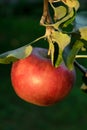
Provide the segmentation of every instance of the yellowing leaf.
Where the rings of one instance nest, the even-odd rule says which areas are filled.
[[[63,60],[62,53],[66,46],[69,44],[71,39],[70,36],[66,35],[68,34],[64,34],[61,32],[55,31],[52,31],[52,32],[51,36],[49,40],[49,44],[50,46],[49,47],[51,56],[51,60],[55,67],[58,67],[61,63]],[[54,45],[58,45],[58,48],[54,48],[57,47]],[[58,49],[58,51],[55,50]]]
[[[79,29],[81,37],[81,39],[83,39],[87,41],[87,27],[83,27]]]
[[[87,93],[87,85],[84,83],[83,83],[80,89],[84,92]]]
[[[48,55],[52,56],[51,57],[52,64],[53,64],[54,58],[54,46],[51,40],[49,39],[48,38],[49,46]]]
[[[71,39],[69,35],[68,37],[68,35],[61,32],[55,31],[54,31],[52,35],[52,38],[53,42],[57,42],[57,43],[62,50],[64,50],[65,47],[69,44]]]
[[[54,7],[52,3],[51,6],[53,8],[54,12],[54,19],[57,20],[61,19],[62,18],[66,15],[67,11],[67,10],[64,6]]]
[[[78,0],[62,0],[62,2],[68,6],[68,7],[73,8],[73,7],[77,10],[79,8],[79,4]]]
[[[53,24],[50,25],[53,26],[55,29],[58,30],[60,25],[63,23],[67,26],[68,24],[72,23],[73,20],[74,20],[74,17],[75,17],[75,12],[74,9],[72,9],[68,12],[68,14],[60,20]],[[68,22],[68,21],[70,21]],[[67,23],[69,23],[67,24]],[[67,22],[67,23],[66,23]]]

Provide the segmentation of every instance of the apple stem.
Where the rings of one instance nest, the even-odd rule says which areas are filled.
[[[87,74],[87,70],[84,66],[80,65],[75,59],[74,64],[86,77]]]

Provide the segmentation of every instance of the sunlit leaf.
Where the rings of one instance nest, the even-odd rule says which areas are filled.
[[[63,3],[67,5],[67,6],[71,8],[75,8],[77,10],[79,8],[79,4],[78,0],[62,0]]]
[[[80,33],[81,37],[81,39],[83,39],[87,41],[87,26],[85,27],[79,28]]]
[[[75,18],[75,10],[73,8],[73,16],[68,19],[68,20],[64,22],[63,27],[67,27],[69,24],[73,23],[73,22]]]
[[[75,14],[75,10],[73,9],[66,15],[67,16],[53,24],[50,25],[52,26],[57,30],[58,30],[60,25],[63,24],[65,25],[63,26],[68,26],[68,24],[72,23],[72,22],[74,19]],[[69,20],[69,21],[68,22],[68,20]]]
[[[54,65],[53,61],[54,63],[54,46],[51,40],[52,39],[48,39],[49,45],[48,55],[52,56],[51,57],[52,64]]]
[[[55,31],[54,31],[51,36],[52,36],[52,42],[54,45],[55,46],[55,42],[58,46],[57,50],[58,49],[57,55],[56,57],[57,58],[52,60],[54,61],[55,60],[54,65],[55,65],[56,68],[60,63],[61,65],[62,59],[63,61],[62,54],[62,53],[66,46],[70,43],[71,39],[69,35],[68,37],[68,35],[61,32]],[[55,47],[54,48],[54,55],[55,53]],[[54,56],[53,58],[55,58],[55,55]]]
[[[59,49],[60,47],[63,51],[65,47],[69,44],[71,39],[69,35],[68,37],[68,35],[61,32],[55,31],[52,33],[52,38],[53,42],[57,42],[57,44],[59,45]]]
[[[43,26],[48,27],[46,26],[53,27],[55,28],[53,29],[60,30],[59,26],[62,24],[63,26],[63,23],[65,27],[72,23],[75,17],[75,10],[74,9],[70,9],[69,11],[68,9],[67,15],[64,16],[66,17],[64,17],[56,22],[51,24],[43,23]],[[57,19],[59,16],[56,15]],[[60,16],[63,17],[61,16],[65,14],[63,14]],[[58,8],[59,8],[59,7],[58,6]],[[55,11],[54,12],[55,14]]]
[[[32,46],[30,45],[26,46],[24,46],[14,50],[6,52],[0,55],[0,63],[4,64],[8,64],[17,60],[20,59],[24,58],[30,55],[32,51]]]
[[[26,45],[17,49],[6,52],[0,55],[0,63],[4,64],[8,64],[15,61],[19,59],[21,59],[25,58],[31,54],[33,47],[31,45],[46,37],[44,34],[43,36],[42,36],[38,38]]]
[[[67,11],[67,10],[64,6],[54,7],[52,3],[51,6],[53,8],[54,12],[54,17],[55,21],[60,19],[64,17],[66,15]]]
[[[87,86],[84,82],[80,88],[84,93],[87,93]]]

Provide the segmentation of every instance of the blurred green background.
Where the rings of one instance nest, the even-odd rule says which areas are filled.
[[[18,97],[17,96],[14,91],[11,84],[10,74],[11,68],[11,64],[9,65],[4,65],[0,64],[0,130],[79,130],[83,130],[87,129],[87,94],[84,94],[80,89],[80,87],[82,83],[82,75],[76,68],[77,74],[77,79],[75,85],[72,90],[70,94],[62,101],[52,106],[46,107],[39,107],[25,102]],[[44,27],[40,26],[39,23],[42,13],[42,9],[43,5],[42,0],[19,0],[21,1],[15,0],[0,0],[0,53],[17,48],[26,44],[32,41],[38,37],[43,35],[45,31]],[[86,0],[81,1],[81,5],[80,10],[86,10],[86,6],[87,2]],[[40,42],[35,45],[39,46],[46,47],[46,41],[40,41]],[[87,67],[87,61],[83,60],[78,61]]]

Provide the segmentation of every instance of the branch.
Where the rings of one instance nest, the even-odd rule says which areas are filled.
[[[49,10],[48,4],[49,0],[44,0],[43,8],[43,12],[40,22],[41,26],[42,25],[47,22],[48,23],[52,23],[52,20],[50,15]]]

